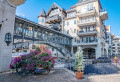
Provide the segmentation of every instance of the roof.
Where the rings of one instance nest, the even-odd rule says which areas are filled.
[[[72,5],[74,6],[70,7],[71,9],[76,8],[76,5]]]
[[[76,9],[70,9],[65,11],[67,12],[65,13],[76,12]]]
[[[74,38],[72,36],[62,33],[58,31],[52,29],[46,26],[41,25],[32,21],[22,17],[16,15],[15,18],[15,20],[21,20],[21,21],[29,23],[33,25],[37,25],[38,26],[42,28],[40,29],[45,29],[51,31],[51,32],[60,34],[70,38]]]
[[[46,17],[46,12],[44,10],[44,8],[38,17]]]
[[[65,10],[59,6],[55,3],[54,2],[48,11],[47,14],[48,16],[49,14],[53,8],[57,8],[61,10],[61,11]]]

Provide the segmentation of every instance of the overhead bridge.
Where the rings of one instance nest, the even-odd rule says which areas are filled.
[[[46,44],[54,48],[60,52],[63,56],[67,56],[67,55],[72,57],[74,55],[70,52],[71,51],[66,48],[69,48],[67,47],[72,48],[72,37],[68,35],[52,29],[46,26],[41,25],[36,23],[24,18],[17,16],[15,18],[14,32],[13,41],[13,49],[21,47],[29,46],[31,44]]]

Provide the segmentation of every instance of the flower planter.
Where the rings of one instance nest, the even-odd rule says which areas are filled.
[[[77,80],[78,79],[82,79],[83,75],[83,72],[75,72]]]
[[[33,51],[32,51],[28,54],[22,55],[14,58],[11,62],[9,67],[12,69],[16,69],[17,74],[21,76],[25,76],[32,72],[37,72],[35,73],[44,72],[48,73],[51,71],[49,70],[53,68],[55,63],[55,59],[57,59],[57,57],[52,57],[52,55],[51,51],[47,49],[47,46],[43,45],[42,45],[39,47],[40,46],[36,47],[37,48]]]

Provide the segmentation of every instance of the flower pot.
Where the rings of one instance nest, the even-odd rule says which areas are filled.
[[[78,79],[82,79],[83,75],[83,72],[75,72],[77,80]]]

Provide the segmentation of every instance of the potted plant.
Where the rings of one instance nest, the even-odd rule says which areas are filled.
[[[75,69],[78,71],[75,72],[77,80],[78,79],[82,79],[83,75],[84,66],[83,61],[83,52],[81,47],[80,46],[78,52],[77,50],[75,57],[76,55],[75,64]]]

